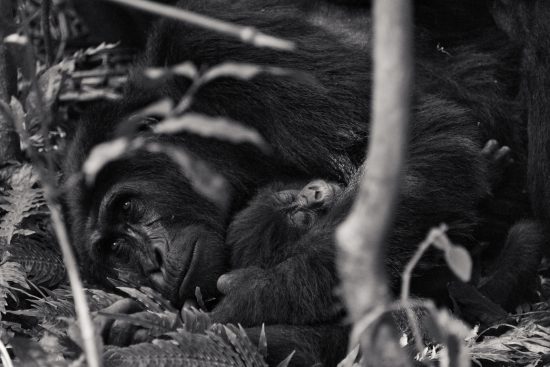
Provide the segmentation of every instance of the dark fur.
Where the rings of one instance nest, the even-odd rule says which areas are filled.
[[[262,322],[282,322],[291,324],[314,323],[323,320],[337,319],[343,308],[332,290],[338,285],[331,266],[335,249],[333,234],[336,227],[345,217],[354,199],[355,182],[349,185],[347,191],[340,195],[326,197],[322,210],[296,205],[299,200],[298,190],[307,191],[309,184],[302,189],[303,183],[297,182],[291,184],[275,183],[261,189],[242,211],[235,216],[228,228],[226,242],[230,252],[232,272],[223,276],[218,282],[218,288],[228,295],[213,313],[217,317],[226,309],[240,309],[235,304],[240,304],[242,309],[254,310],[252,314],[239,317],[239,321],[252,325]],[[502,307],[510,309],[532,297],[534,289],[526,284],[535,285],[536,269],[541,255],[540,251],[545,242],[545,237],[539,225],[532,222],[522,222],[514,225],[510,231],[505,245],[501,247],[496,259],[482,265],[484,277],[480,291]],[[498,146],[494,151],[482,151],[481,156],[488,163],[492,184],[505,179],[501,169],[508,165],[508,156],[499,156]],[[309,225],[305,227],[295,225],[291,218],[298,211],[313,212]],[[447,272],[442,272],[439,281],[443,290],[452,278]],[[431,289],[438,282],[425,283]],[[394,286],[398,285],[396,275],[392,278]],[[271,307],[281,311],[274,316]],[[307,285],[302,289],[297,289],[296,284]],[[320,195],[316,205],[324,198]],[[258,293],[265,288],[265,294]],[[390,257],[387,264],[392,265]],[[475,278],[473,284],[478,284]]]
[[[550,155],[549,146],[550,128],[547,122],[550,117],[550,112],[547,101],[550,96],[550,73],[550,64],[548,55],[550,23],[548,19],[550,12],[550,6],[547,2],[535,0],[516,1],[498,0],[493,4],[496,21],[522,49],[522,61],[521,65],[522,73],[520,97],[525,105],[527,110],[529,148],[528,152],[529,162],[528,170],[529,192],[534,213],[548,225],[550,218],[550,191],[548,187],[548,179],[550,175]]]
[[[254,26],[267,33],[291,39],[299,45],[295,54],[250,47],[232,38],[170,21],[162,21],[152,33],[141,65],[166,66],[189,60],[200,66],[211,66],[227,60],[274,65],[309,71],[321,84],[313,85],[289,78],[262,75],[250,81],[219,79],[200,90],[191,109],[197,112],[226,116],[258,129],[273,148],[273,155],[264,155],[249,145],[238,145],[186,135],[155,137],[157,141],[175,143],[209,163],[229,180],[232,210],[240,209],[259,186],[287,177],[298,178],[320,177],[348,184],[364,158],[370,112],[370,39],[365,29],[370,17],[366,9],[335,8],[321,1],[263,0],[217,1],[187,0],[178,2],[183,7],[234,22]],[[522,169],[525,165],[525,127],[514,99],[518,90],[520,53],[494,26],[479,36],[451,42],[447,49],[436,46],[446,38],[419,30],[417,40],[416,83],[408,160],[394,229],[387,243],[387,266],[393,286],[398,283],[400,271],[430,227],[446,221],[451,227],[452,240],[467,246],[477,243],[473,237],[479,218],[478,203],[489,194],[487,164],[478,154],[484,141],[493,137],[514,149],[520,190]],[[156,289],[178,304],[193,296],[194,286],[198,286],[209,296],[215,295],[215,280],[228,269],[222,238],[229,214],[195,193],[186,179],[167,158],[142,154],[105,166],[92,190],[81,183],[67,196],[73,235],[81,262],[92,276],[116,275],[112,268],[122,267],[143,282],[147,277]],[[246,325],[332,322],[339,313],[332,291],[337,282],[333,247],[315,245],[332,241],[334,225],[310,233],[295,247],[308,246],[306,254],[289,260],[285,267],[247,274],[214,311],[218,321],[240,322]],[[138,66],[123,101],[97,110],[82,122],[67,159],[66,174],[77,172],[92,146],[115,136],[118,122],[136,108],[163,97],[181,98],[190,82],[177,78],[150,89],[141,79]],[[105,193],[116,194],[117,190],[134,195],[149,207],[145,218],[160,218],[157,232],[151,233],[143,219],[135,222],[141,237],[133,242],[128,261],[113,261],[113,255],[97,244],[128,236],[125,224],[117,219],[117,207],[101,212],[106,205]],[[433,274],[445,268],[435,251],[420,264],[416,284],[422,283],[422,274]],[[198,237],[197,252],[190,267],[188,250]],[[151,236],[162,236],[165,241],[151,250]],[[300,300],[313,296],[320,296],[313,308]],[[330,214],[341,219],[348,209],[344,206]],[[306,347],[316,341],[295,339]],[[189,283],[178,292],[185,275]],[[344,345],[335,343],[335,353]]]

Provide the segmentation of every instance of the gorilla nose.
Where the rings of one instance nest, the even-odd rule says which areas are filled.
[[[158,247],[154,247],[153,251],[154,255],[154,258],[155,262],[159,268],[162,268],[164,264],[164,259],[165,255],[162,249]]]
[[[149,259],[144,259],[143,268],[144,271],[147,276],[152,284],[154,288],[160,291],[166,286],[165,270],[166,258],[166,247],[161,244],[152,244],[152,250],[149,254]]]
[[[161,291],[165,288],[167,283],[163,274],[161,271],[157,271],[148,274],[148,278],[151,283],[153,289],[158,290],[156,291]]]

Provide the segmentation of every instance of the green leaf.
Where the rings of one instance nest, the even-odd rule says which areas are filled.
[[[199,135],[206,138],[214,138],[227,141],[234,143],[250,143],[267,153],[270,151],[269,146],[260,134],[254,129],[224,117],[212,117],[196,113],[189,113],[182,116],[174,117],[169,117],[153,127],[153,131],[158,134],[175,134],[183,132],[187,132]]]
[[[186,77],[192,80],[198,79],[198,71],[194,65],[190,62],[185,62],[176,65],[170,68],[153,67],[147,68],[144,72],[145,76],[150,79],[155,80],[161,79],[169,76],[173,74]]]
[[[291,360],[295,353],[295,351],[292,352],[292,353],[277,365],[277,367],[288,367]]]
[[[124,138],[119,138],[114,140],[99,144],[93,148],[83,165],[83,171],[85,176],[85,180],[88,185],[90,185],[95,181],[95,177],[103,167],[109,163],[118,159],[127,151],[130,142]]]
[[[209,69],[202,77],[202,83],[204,84],[221,77],[228,77],[243,80],[249,80],[261,74],[268,74],[278,76],[290,77],[306,84],[314,85],[318,87],[322,87],[316,79],[310,73],[272,66],[266,66],[246,63],[226,62]]]
[[[338,367],[353,367],[358,366],[357,362],[356,361],[360,350],[359,345],[356,345],[349,353],[338,365]]]
[[[453,247],[453,245],[447,236],[445,232],[445,230],[435,229],[436,231],[432,241],[433,246],[437,248],[442,251],[447,251],[448,249]]]
[[[260,335],[258,343],[258,348],[259,352],[263,357],[265,360],[267,357],[267,341],[265,329],[265,325],[263,322]]]
[[[447,263],[450,268],[458,278],[464,282],[468,282],[471,277],[472,268],[473,266],[471,257],[467,250],[462,247],[452,245],[445,250],[445,259]]]

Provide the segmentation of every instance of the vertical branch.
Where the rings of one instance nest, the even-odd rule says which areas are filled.
[[[51,32],[50,25],[51,0],[42,0],[41,11],[41,27],[43,36],[45,51],[46,66],[50,67],[54,60],[54,54],[53,49]]]
[[[412,75],[412,12],[410,0],[376,0],[374,7],[374,86],[370,144],[367,155],[365,174],[360,184],[356,201],[348,217],[337,230],[337,238],[339,247],[338,266],[341,276],[344,295],[350,316],[355,324],[376,312],[385,309],[391,301],[384,267],[385,259],[384,243],[392,222],[407,143],[407,128],[410,110]],[[409,365],[398,343],[391,324],[382,320],[369,326],[361,339],[362,349],[368,365],[378,366],[391,365]]]
[[[66,268],[75,305],[75,310],[80,329],[87,365],[91,367],[101,367],[102,364],[100,347],[96,340],[95,328],[90,314],[85,292],[80,277],[76,260],[70,244],[68,233],[59,208],[50,198],[48,204],[51,214],[52,223],[62,252],[64,264]]]
[[[0,101],[9,104],[12,95],[15,95],[17,86],[17,70],[12,58],[3,39],[13,31],[15,2],[12,0],[0,0]],[[0,160],[16,160],[21,155],[18,135],[11,123],[3,114],[0,114]]]

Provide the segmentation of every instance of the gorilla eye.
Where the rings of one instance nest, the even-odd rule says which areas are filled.
[[[127,242],[123,239],[119,238],[114,240],[108,245],[108,250],[109,254],[117,258],[118,262],[119,261],[123,260],[123,262],[127,260],[128,250]]]
[[[144,207],[142,203],[139,199],[135,198],[131,198],[125,197],[117,200],[113,206],[113,212],[121,216],[123,220],[139,220],[143,216],[144,212]]]
[[[122,239],[118,239],[114,241],[110,244],[110,246],[109,250],[112,252],[116,252],[121,250],[124,241]]]
[[[129,212],[131,208],[131,201],[129,200],[125,200],[127,201],[124,201],[121,207],[122,211],[125,212]]]

